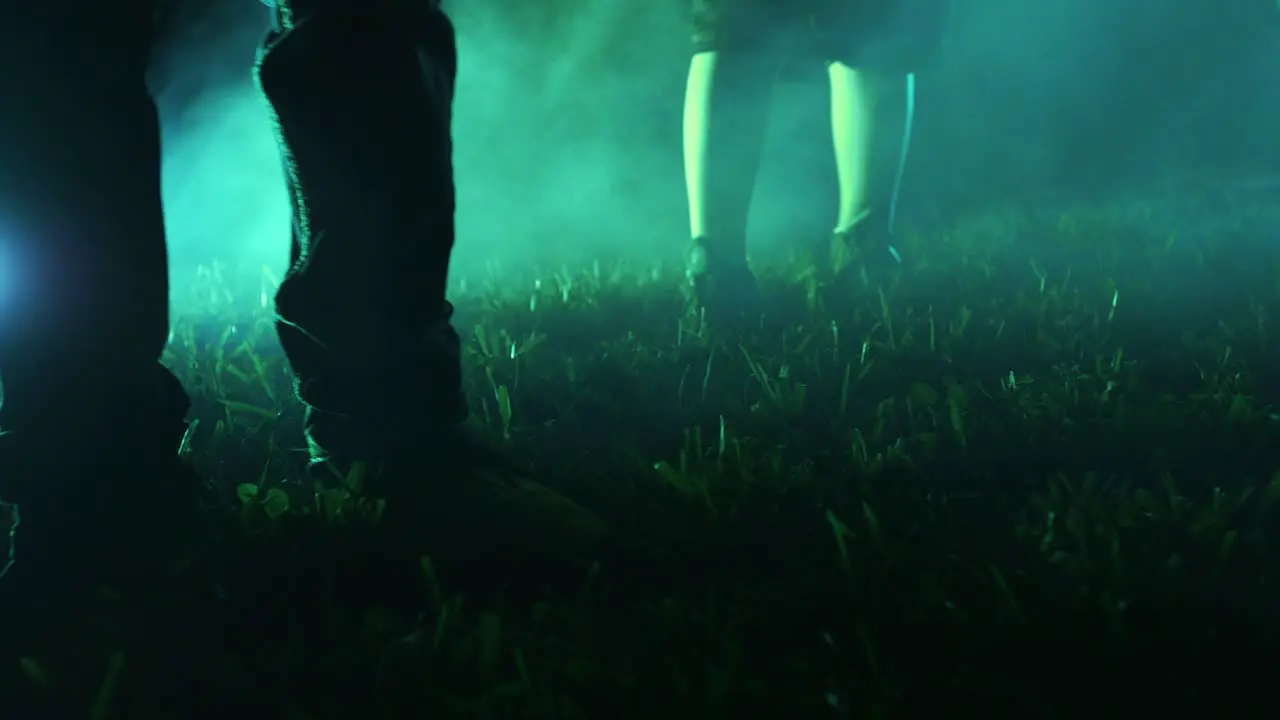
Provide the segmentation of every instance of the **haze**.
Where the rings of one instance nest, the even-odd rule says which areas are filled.
[[[1098,199],[1186,182],[1265,183],[1279,166],[1280,46],[1271,30],[1280,12],[1270,0],[1231,1],[953,0],[952,26],[939,67],[921,73],[918,124],[904,199],[907,223],[983,212],[1019,196]],[[455,118],[459,242],[453,277],[513,277],[586,259],[623,257],[675,261],[688,237],[680,151],[680,116],[688,53],[687,0],[455,0],[450,8],[460,36],[461,68]],[[181,284],[198,264],[283,272],[288,246],[288,212],[279,163],[262,105],[248,73],[267,19],[266,9],[251,0],[236,0],[204,13],[186,12],[182,31],[160,50],[153,79],[165,124],[165,194],[178,306],[190,301]],[[834,202],[825,72],[817,65],[789,71],[779,91],[753,219],[753,252],[762,256],[829,231]]]

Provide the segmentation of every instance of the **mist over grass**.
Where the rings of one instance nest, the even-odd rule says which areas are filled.
[[[980,212],[1015,198],[1045,193],[1087,196],[1187,175],[1255,176],[1280,165],[1280,134],[1274,131],[1280,86],[1266,82],[1280,56],[1261,1],[1223,7],[1206,1],[1179,5],[1139,0],[1083,6],[1066,0],[1029,4],[1010,0],[954,0],[952,25],[938,65],[921,76],[916,135],[904,201],[910,222],[938,212]],[[675,259],[688,231],[680,151],[681,110],[688,53],[687,3],[669,0],[638,6],[618,0],[541,3],[522,0],[452,2],[462,53],[454,132],[459,208],[454,280],[514,277],[596,258],[630,257]],[[209,262],[282,273],[288,248],[288,210],[279,161],[249,67],[268,18],[261,7],[249,2],[219,4],[212,12],[192,12],[157,57],[156,86],[165,126],[165,194],[178,306],[185,302],[180,279]],[[767,255],[827,232],[835,208],[825,78],[820,62],[792,67],[779,86],[752,221],[753,253]]]
[[[623,23],[621,3],[607,3],[562,22],[543,16],[542,8],[465,7],[453,14],[459,30],[460,76],[455,109],[455,150],[459,204],[459,243],[455,256],[454,277],[488,277],[506,267],[555,266],[599,255],[673,253],[683,246],[686,222],[678,141],[685,40],[676,8]],[[165,128],[165,197],[175,275],[213,261],[282,273],[287,260],[289,219],[281,168],[263,104],[250,76],[254,44],[245,40],[260,37],[267,17],[257,12],[207,20],[187,43],[171,43],[158,91]],[[182,304],[181,288],[175,288],[175,303]],[[664,38],[665,49],[655,45],[653,38]]]

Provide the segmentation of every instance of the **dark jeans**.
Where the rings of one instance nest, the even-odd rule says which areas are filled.
[[[314,438],[330,452],[364,457],[393,451],[425,428],[462,419],[458,337],[450,326],[444,286],[455,233],[450,128],[457,51],[449,19],[428,3],[412,11],[369,11],[370,3],[334,3],[315,13],[300,7],[293,28],[269,34],[258,64],[258,79],[277,122],[295,200],[294,264],[277,294],[281,341],[294,367]],[[152,0],[0,1],[0,356],[4,392],[0,428],[34,453],[19,470],[70,441],[85,454],[118,443],[124,433],[172,452],[188,402],[177,382],[158,362],[169,332],[167,261],[160,195],[160,142],[156,110],[143,81],[157,25]],[[0,496],[21,503],[25,489],[6,478]]]
[[[459,338],[450,323],[452,309],[444,297],[455,232],[455,193],[452,160],[451,121],[457,63],[454,29],[443,12],[426,3],[412,11],[361,15],[359,11],[305,14],[294,29],[269,34],[258,64],[258,81],[271,107],[288,170],[295,212],[292,266],[276,295],[280,340],[297,376],[299,396],[308,406],[308,431],[312,440],[339,461],[412,451],[425,431],[464,420]],[[334,5],[360,8],[359,2]]]

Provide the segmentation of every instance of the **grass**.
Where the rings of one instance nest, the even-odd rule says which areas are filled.
[[[724,547],[725,566],[672,585],[650,586],[623,567],[598,567],[576,587],[474,596],[438,577],[428,556],[414,569],[427,591],[420,608],[387,608],[379,591],[375,502],[340,487],[313,499],[299,482],[299,416],[267,314],[181,320],[168,359],[194,393],[196,427],[186,452],[201,472],[240,494],[242,519],[225,555],[240,579],[232,594],[242,617],[228,627],[216,673],[279,718],[462,717],[474,718],[733,717],[1031,717],[1264,716],[1274,703],[1267,671],[1280,656],[1280,450],[1280,344],[1271,323],[1280,302],[1280,252],[1240,223],[1205,242],[1143,227],[1144,209],[1125,206],[1046,217],[1028,210],[901,241],[906,266],[873,268],[844,287],[824,287],[800,260],[762,269],[770,312],[737,338],[716,337],[682,314],[678,272],[623,265],[570,270],[500,285],[474,281],[458,298],[474,424],[571,494],[631,531]],[[83,681],[88,699],[112,666],[105,649]],[[211,296],[235,283],[209,277]]]

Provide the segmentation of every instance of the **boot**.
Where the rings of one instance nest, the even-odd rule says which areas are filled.
[[[740,326],[757,318],[761,310],[758,283],[743,255],[718,252],[715,243],[704,237],[692,241],[689,253],[687,275],[691,292],[690,302],[693,313],[700,316],[703,312],[712,324]]]
[[[887,272],[901,263],[887,229],[868,211],[859,217],[858,221],[849,228],[833,232],[830,243],[830,271],[833,278],[838,278],[852,271],[864,276],[868,272]]]
[[[829,265],[830,272],[833,277],[839,277],[852,265],[859,265],[866,260],[873,245],[871,234],[870,209],[859,214],[850,226],[833,231],[830,242]]]
[[[612,528],[599,516],[545,485],[467,427],[456,425],[423,432],[415,446],[368,461],[345,464],[347,473],[358,467],[363,496],[386,501],[381,523],[414,567],[424,554],[454,583],[473,589],[529,581],[537,585],[558,576],[580,579],[612,539]],[[332,477],[345,463],[317,458],[312,470]]]

